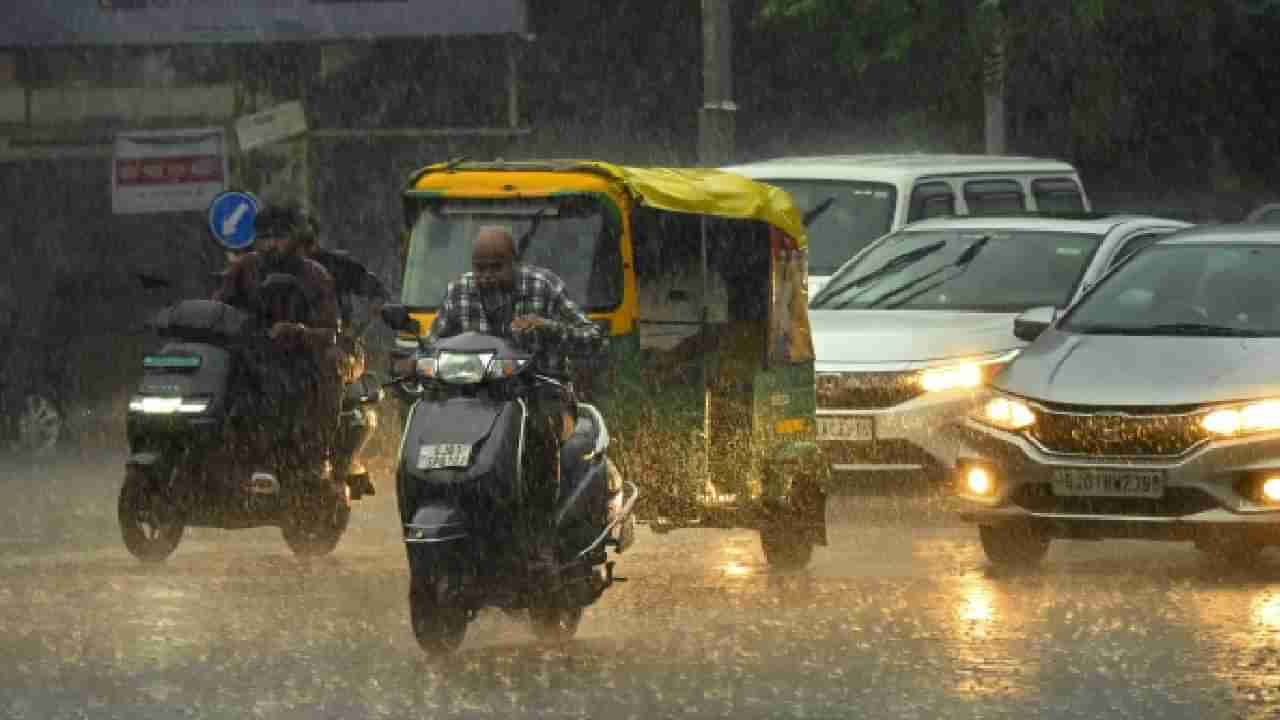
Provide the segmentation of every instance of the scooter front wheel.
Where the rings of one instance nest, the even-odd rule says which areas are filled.
[[[411,624],[419,646],[428,656],[437,657],[454,653],[464,640],[471,615],[466,608],[451,605],[446,599],[453,595],[448,576],[420,576],[411,578],[409,598]]]
[[[185,524],[179,510],[147,472],[139,467],[128,467],[118,501],[118,519],[124,544],[130,553],[143,562],[152,563],[161,563],[176,550],[184,534]]]

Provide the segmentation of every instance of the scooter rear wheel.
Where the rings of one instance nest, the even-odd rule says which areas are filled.
[[[418,644],[428,656],[437,657],[454,653],[463,643],[471,615],[466,608],[452,606],[439,599],[451,595],[447,586],[450,581],[446,576],[422,576],[411,578],[409,598],[411,625]]]
[[[124,544],[130,553],[145,563],[161,563],[176,550],[184,534],[185,524],[179,510],[164,494],[158,483],[152,482],[146,470],[138,467],[128,467],[118,501],[118,519]]]
[[[351,506],[344,487],[341,492],[335,492],[333,498],[322,502],[323,506],[313,511],[287,517],[281,524],[281,532],[286,543],[296,556],[306,558],[323,556],[333,552],[348,526],[351,512]]]

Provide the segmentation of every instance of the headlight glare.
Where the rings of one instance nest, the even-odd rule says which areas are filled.
[[[918,378],[921,388],[927,392],[935,392],[956,389],[972,389],[988,382],[1017,356],[1019,349],[997,356],[927,369],[921,372]]]
[[[436,377],[442,381],[452,384],[476,384],[483,380],[494,357],[494,353],[467,353],[441,352],[437,355],[435,366]]]
[[[205,413],[208,409],[211,402],[207,398],[193,397],[186,398],[171,396],[136,396],[130,400],[129,411],[150,415],[195,414]]]
[[[1265,401],[1240,407],[1216,410],[1205,415],[1201,421],[1201,426],[1210,433],[1221,436],[1227,436],[1280,430],[1280,401]]]
[[[998,397],[988,402],[982,409],[978,417],[986,423],[1005,430],[1021,430],[1034,425],[1036,418],[1034,411],[1025,403],[1010,398]]]
[[[976,362],[963,365],[926,370],[921,374],[920,383],[924,390],[928,392],[933,392],[961,388],[971,388],[979,386],[984,380],[982,369]]]

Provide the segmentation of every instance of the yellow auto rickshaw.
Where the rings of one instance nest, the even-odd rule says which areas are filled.
[[[518,261],[549,268],[563,279],[570,295],[610,338],[604,358],[578,358],[578,393],[604,410],[613,440],[611,454],[624,475],[642,488],[639,515],[657,532],[693,527],[758,529],[767,560],[774,566],[797,567],[807,564],[814,545],[825,545],[826,470],[816,443],[813,350],[805,304],[806,236],[799,214],[784,190],[716,170],[625,167],[591,161],[455,162],[430,165],[411,174],[403,194],[406,227],[400,244],[404,272],[402,300],[422,328],[429,328],[449,282],[470,269],[471,243],[480,225],[504,224],[517,240]],[[407,352],[417,345],[407,334],[399,341]]]

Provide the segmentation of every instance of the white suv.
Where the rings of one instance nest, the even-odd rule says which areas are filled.
[[[814,296],[836,269],[873,240],[907,224],[925,218],[964,215],[987,215],[1026,212],[1088,212],[1092,209],[1076,169],[1068,163],[1050,159],[1009,156],[929,154],[881,154],[780,158],[722,168],[785,189],[809,220],[809,294]]]

